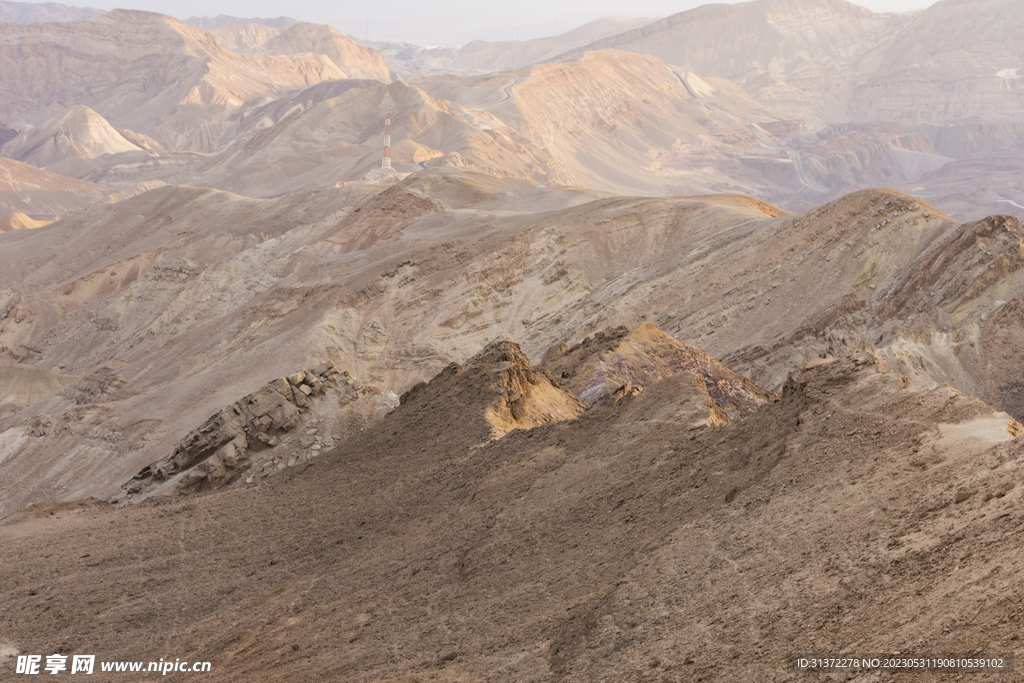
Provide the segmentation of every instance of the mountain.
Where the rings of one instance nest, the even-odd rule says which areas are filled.
[[[1024,419],[1012,362],[1017,337],[1020,223],[1008,216],[962,225],[915,198],[893,191],[863,191],[803,214],[791,214],[745,196],[639,198],[544,187],[457,168],[438,168],[390,185],[353,183],[269,199],[251,199],[214,190],[169,186],[77,213],[41,229],[0,234],[9,263],[0,281],[3,310],[18,311],[0,326],[7,362],[39,366],[79,380],[8,417],[0,434],[3,477],[21,484],[0,493],[0,506],[9,511],[32,500],[94,495],[105,499],[144,467],[161,459],[205,419],[276,379],[326,361],[371,385],[399,394],[503,334],[512,334],[529,358],[541,360],[560,342],[575,343],[610,326],[652,323],[682,343],[702,350],[768,390],[781,390],[788,376],[818,358],[871,352],[918,390],[946,383]],[[683,368],[734,383],[743,383],[670,339],[629,353],[647,359],[648,375],[609,374],[605,360],[579,375],[592,385],[642,383],[665,368]],[[58,466],[54,458],[71,458],[94,474],[84,478]],[[81,430],[95,422],[112,439]],[[564,386],[592,397],[569,376]],[[86,422],[79,423],[83,404],[93,406]],[[563,376],[551,354],[551,373]]]
[[[24,24],[33,23],[60,22],[67,22],[93,18],[103,14],[104,10],[69,6],[56,3],[31,3],[0,1],[0,23],[7,21]]]
[[[942,0],[913,15],[905,29],[858,64],[859,82],[850,101],[851,116],[855,118],[953,126],[978,122],[1020,124],[1019,113],[1024,103],[1024,84],[1018,74],[1024,61],[1024,46],[1020,44],[1018,27],[1024,19],[1024,7],[1017,3],[994,0]],[[910,92],[914,92],[914,105],[909,107],[903,97]]]
[[[35,219],[55,218],[99,202],[110,192],[107,188],[41,170],[27,164],[0,157],[0,214],[24,214]]]
[[[184,23],[194,27],[209,31],[242,24],[256,24],[271,28],[286,29],[298,24],[298,20],[288,17],[282,16],[275,18],[242,18],[220,14],[216,17],[205,16],[201,17],[193,16],[183,20]]]
[[[70,176],[80,176],[98,158],[113,155],[133,154],[138,157],[150,157],[149,153],[127,139],[94,111],[83,105],[76,105],[59,116],[43,125],[15,138],[10,142],[0,147],[0,155],[33,165],[38,168]]]
[[[383,119],[391,113],[393,166],[404,174],[431,166],[469,167],[503,177],[521,178],[549,185],[575,185],[619,193],[695,194],[711,191],[739,191],[788,199],[804,188],[792,164],[776,150],[763,147],[750,132],[749,125],[775,126],[774,117],[731,82],[674,70],[650,58],[607,51],[560,64],[538,65],[514,72],[475,77],[434,76],[406,84],[339,82],[318,85],[261,107],[241,121],[235,142],[224,152],[198,166],[187,181],[246,194],[264,195],[361,179],[381,166]],[[709,164],[717,164],[722,171],[709,173]],[[766,183],[765,169],[773,171],[770,185]]]
[[[0,536],[9,557],[0,567],[3,603],[18,615],[5,631],[6,665],[24,653],[96,651],[102,661],[154,661],[187,649],[189,661],[209,662],[219,681],[369,680],[438,681],[508,680],[573,682],[657,678],[780,681],[791,679],[794,656],[821,648],[989,653],[1003,658],[1019,649],[1012,585],[1001,576],[1019,561],[1020,487],[1015,477],[1021,424],[947,387],[913,390],[870,355],[818,360],[788,381],[782,397],[735,421],[724,419],[698,375],[682,372],[645,385],[641,391],[593,405],[574,420],[554,417],[492,440],[488,412],[514,397],[525,405],[537,396],[561,395],[556,385],[532,367],[515,344],[504,340],[416,386],[381,422],[320,456],[261,483],[117,508],[95,500],[36,502],[2,519]]]
[[[628,17],[605,17],[585,24],[560,35],[523,41],[504,41],[492,42],[476,40],[460,47],[428,47],[369,42],[365,44],[381,51],[395,71],[405,80],[441,73],[466,76],[513,70],[550,59],[602,37],[621,33],[651,23],[651,19]]]
[[[88,106],[118,129],[126,129],[150,136],[169,151],[196,151],[215,147],[227,127],[227,119],[246,103],[325,80],[344,77],[344,71],[330,59],[314,54],[266,57],[237,55],[221,47],[210,35],[164,15],[118,10],[94,19],[71,23],[22,25],[10,23],[0,25],[0,65],[0,88],[11,95],[0,102],[0,117],[13,125],[39,125],[78,103]]]
[[[353,42],[331,26],[308,23],[300,23],[283,30],[254,48],[253,53],[267,56],[314,54],[321,55],[330,59],[344,74],[341,78],[362,79],[370,79],[386,82],[391,80],[385,59],[377,52]]]
[[[845,106],[851,93],[847,74],[862,59],[900,34],[910,20],[906,15],[885,14],[879,15],[844,0],[755,0],[736,4],[713,4],[682,12],[630,31],[599,39],[578,49],[582,51],[610,48],[655,56],[668,63],[711,76],[730,78],[745,87],[753,78],[767,76],[783,86],[782,101],[793,103],[795,109],[785,108],[788,115],[805,119],[843,121]],[[758,98],[760,90],[752,90],[751,94]]]
[[[704,75],[729,78],[789,127],[768,142],[802,168],[800,177],[809,191],[791,199],[775,193],[758,195],[792,209],[803,210],[858,189],[885,185],[923,196],[938,207],[967,221],[1006,210],[1024,219],[1024,212],[1005,201],[1013,183],[964,196],[945,187],[985,185],[985,177],[968,166],[1022,142],[1024,132],[1017,115],[1024,104],[1024,82],[1016,77],[1016,66],[1024,61],[1014,28],[1023,20],[1021,4],[989,0],[945,0],[920,11],[906,14],[878,14],[841,0],[756,0],[746,3],[705,5],[616,35],[603,37],[561,55],[556,61],[607,48],[654,56],[666,63]],[[930,173],[961,159],[970,163],[953,168],[933,181]]]
[[[384,59],[325,26],[232,24],[209,33],[164,16],[123,10],[76,22],[0,25],[0,255],[0,669],[95,652],[100,676],[116,661],[167,668],[206,661],[211,671],[174,671],[183,681],[571,682],[616,681],[796,681],[798,654],[898,653],[913,658],[967,654],[1007,663],[1019,658],[1024,394],[1024,242],[1023,123],[1017,119],[1018,2],[945,0],[912,15],[875,14],[836,0],[758,0],[737,6],[709,6],[608,36],[609,23],[530,45],[473,45],[444,57],[466,72],[393,80]],[[968,672],[873,670],[818,672],[833,680],[948,679]],[[381,172],[384,117],[390,117],[393,173]],[[515,69],[470,74],[501,62]]]

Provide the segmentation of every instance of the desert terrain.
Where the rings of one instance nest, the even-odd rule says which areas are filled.
[[[757,0],[698,8],[658,19],[608,17],[549,38],[443,47],[358,42],[334,27],[287,18],[176,17],[148,12],[0,2],[0,681],[25,654],[97,654],[100,661],[208,660],[213,674],[174,673],[180,681],[805,681],[791,663],[796,654],[1020,655],[1021,455],[1024,444],[1024,190],[1018,151],[1024,140],[1020,6],[993,0],[941,0],[918,12],[878,14],[841,0]],[[826,681],[1013,680],[1014,674],[836,671]],[[381,171],[385,118],[390,118],[392,173]]]

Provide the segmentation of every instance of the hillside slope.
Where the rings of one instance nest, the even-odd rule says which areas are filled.
[[[871,351],[918,389],[947,383],[1022,418],[1015,357],[1022,227],[1011,217],[961,225],[911,197],[892,191],[860,192],[805,214],[790,215],[741,195],[659,199],[595,195],[577,190],[553,190],[467,171],[431,170],[391,186],[365,184],[262,200],[195,188],[164,187],[33,230],[0,234],[11,264],[2,277],[0,336],[6,362],[39,365],[55,373],[80,377],[77,384],[26,407],[0,424],[0,470],[21,486],[0,492],[6,510],[37,499],[109,495],[141,468],[165,456],[195,425],[270,381],[327,361],[384,390],[401,392],[505,333],[513,335],[535,361],[563,340],[571,345],[610,326],[652,323],[687,345],[696,346],[768,389],[779,390],[788,376],[816,358]],[[53,476],[28,475],[48,463]]]
[[[804,652],[888,652],[926,656],[944,651],[1019,656],[1020,493],[1021,426],[948,388],[914,392],[869,356],[818,362],[788,384],[782,398],[733,423],[711,422],[704,381],[687,372],[663,379],[622,400],[599,403],[575,420],[545,424],[488,441],[485,408],[503,394],[492,379],[530,370],[523,362],[487,354],[466,366],[453,366],[407,397],[379,425],[300,468],[255,487],[113,509],[97,501],[35,503],[0,521],[0,536],[10,558],[0,568],[3,603],[17,615],[3,634],[7,653],[95,651],[99,660],[153,661],[173,655],[212,663],[212,675],[224,682],[260,680],[541,681],[646,680],[792,680],[791,656]],[[186,682],[211,677],[177,673]]]

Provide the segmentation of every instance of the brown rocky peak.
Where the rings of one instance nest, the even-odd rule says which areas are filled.
[[[648,322],[631,331],[623,326],[607,329],[571,347],[560,345],[547,352],[543,362],[543,368],[561,379],[565,386],[587,403],[593,405],[608,396],[621,398],[624,386],[634,393],[641,387],[682,372],[693,373],[702,379],[709,394],[731,418],[753,412],[763,405],[778,398],[777,394],[730,370],[719,361],[698,348],[680,342]]]
[[[532,368],[528,359],[517,344],[503,340],[490,344],[470,361],[471,368],[480,368],[491,375],[491,388],[498,392],[497,400],[486,410],[486,417],[492,428],[492,438],[497,438],[514,429],[528,429],[541,424],[572,419],[579,416],[586,409],[586,405],[565,389],[549,374]]]
[[[402,397],[402,403],[429,404],[449,404],[467,418],[462,428],[469,435],[497,439],[516,429],[527,429],[547,423],[574,419],[583,413],[587,406],[572,394],[561,387],[559,382],[547,372],[533,368],[518,344],[507,339],[497,339],[486,346],[463,366],[452,364],[428,383],[419,383]]]

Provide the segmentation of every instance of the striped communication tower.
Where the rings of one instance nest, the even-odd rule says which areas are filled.
[[[381,169],[383,174],[385,173],[389,175],[393,173],[391,162],[391,134],[390,113],[386,116],[383,156]]]

